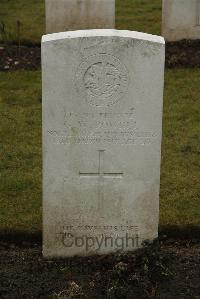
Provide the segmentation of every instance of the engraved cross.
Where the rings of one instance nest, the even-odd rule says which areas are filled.
[[[96,172],[88,172],[82,173],[84,172],[79,172],[80,177],[95,177],[103,179],[106,178],[122,178],[123,174],[123,172],[111,173],[113,172],[104,172],[103,168],[104,156],[105,150],[98,150],[98,171]]]

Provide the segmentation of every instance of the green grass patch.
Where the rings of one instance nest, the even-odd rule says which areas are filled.
[[[199,176],[200,166],[199,162],[200,156],[199,146],[200,142],[199,137],[199,119],[200,105],[199,100],[200,84],[200,69],[188,70],[168,70],[166,73],[164,106],[163,133],[162,160],[161,174],[160,217],[160,223],[164,225],[200,225],[200,204],[199,197],[200,193],[199,182]]]
[[[0,191],[0,208],[1,212],[0,223],[0,228],[4,230],[12,230],[32,232],[39,231],[41,224],[41,155],[41,93],[40,72],[14,72],[12,73],[0,73],[0,88],[1,92],[0,99],[0,151],[1,155],[0,166],[0,174],[1,178]]]
[[[45,33],[45,0],[0,0],[0,41],[9,42],[18,42],[19,39],[21,43],[39,43],[43,34]],[[122,29],[140,31],[155,34],[160,34],[161,28],[161,0],[116,0],[116,29]]]
[[[41,37],[45,31],[45,0],[0,0],[0,40],[4,42],[18,42],[19,39],[21,43],[40,43]],[[20,27],[18,24],[20,21]]]
[[[160,35],[161,31],[161,27],[162,5],[162,1],[160,0],[116,0],[116,28],[123,30],[130,30],[144,32],[152,34]]]
[[[23,231],[30,233],[41,231],[42,184],[41,169],[42,165],[41,148],[41,85],[40,72],[11,72],[9,73],[0,73],[0,88],[1,92],[0,101],[0,153],[1,157],[0,164],[0,174],[1,178],[0,191],[0,231]],[[200,215],[198,191],[199,157],[198,142],[199,101],[198,103],[200,70],[186,70],[166,70],[163,129],[160,209],[160,225],[200,225]]]

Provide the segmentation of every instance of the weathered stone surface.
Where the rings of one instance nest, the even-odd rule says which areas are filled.
[[[184,39],[200,39],[200,0],[163,0],[163,5],[162,28],[162,34],[166,40],[171,41],[176,41]]]
[[[44,233],[43,254],[49,257],[97,254],[106,253],[121,249],[125,251],[140,247],[145,239],[152,240],[158,236],[160,161],[161,144],[164,64],[164,38],[136,32],[111,30],[86,30],[53,34],[44,36],[42,42],[43,102],[43,199]]]
[[[115,0],[46,0],[46,32],[49,33],[60,32],[70,30],[84,29],[113,28],[115,27]]]

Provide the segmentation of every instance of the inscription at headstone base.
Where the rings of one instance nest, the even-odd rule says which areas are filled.
[[[60,32],[70,30],[88,29],[103,28],[115,28],[115,0],[45,0],[46,14],[46,32],[49,33]]]
[[[176,41],[186,39],[200,39],[200,0],[163,0],[162,28],[162,34],[166,40],[171,41]]]
[[[49,257],[60,257],[80,255],[103,254],[120,250],[126,251],[137,249],[142,246],[144,240],[154,241],[158,234],[160,165],[161,149],[164,61],[164,38],[136,32],[111,30],[86,30],[45,35],[42,40],[43,106],[43,243],[43,255]]]

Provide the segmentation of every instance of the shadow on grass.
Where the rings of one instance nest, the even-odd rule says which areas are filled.
[[[37,245],[41,245],[42,241],[42,232],[40,231],[36,231],[38,232],[31,233],[20,231],[0,231],[0,242],[12,244],[19,245],[23,247],[39,244]],[[191,225],[189,226],[183,226],[170,225],[166,226],[160,226],[159,229],[159,239],[167,238],[171,239],[183,239],[187,240],[194,239],[200,239],[200,227]]]
[[[159,236],[161,236],[165,235],[169,238],[186,239],[190,239],[195,238],[200,239],[200,226],[189,225],[187,226],[168,225],[166,225],[168,226],[161,225],[159,228]]]

